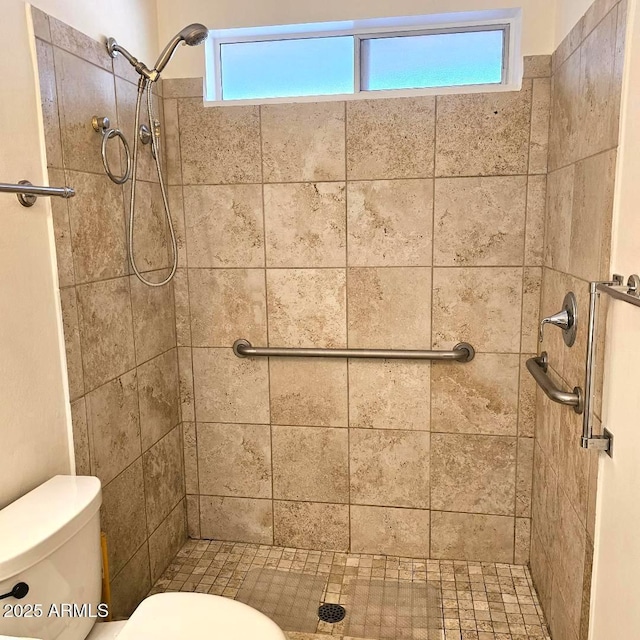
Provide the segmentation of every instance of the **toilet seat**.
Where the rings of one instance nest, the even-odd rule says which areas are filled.
[[[195,593],[172,593],[155,594],[142,601],[117,637],[118,640],[286,640],[284,633],[273,621],[260,612],[245,604],[225,597]]]

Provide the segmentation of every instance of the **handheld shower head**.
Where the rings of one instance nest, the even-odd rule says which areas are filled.
[[[167,45],[160,55],[155,64],[154,70],[159,75],[164,69],[172,57],[178,45],[182,42],[190,46],[196,46],[202,43],[208,36],[208,29],[204,25],[197,23],[189,25],[180,31]]]

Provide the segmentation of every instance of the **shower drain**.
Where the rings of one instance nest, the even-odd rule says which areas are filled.
[[[326,603],[320,606],[318,610],[318,616],[321,621],[329,623],[336,623],[341,621],[345,618],[346,612],[345,608],[342,605]]]

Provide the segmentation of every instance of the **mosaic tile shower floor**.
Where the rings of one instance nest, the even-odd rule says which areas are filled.
[[[441,607],[436,618],[430,620],[429,640],[435,637],[444,640],[550,640],[540,604],[527,567],[518,565],[457,561],[445,561],[403,558],[390,556],[307,550],[242,543],[190,540],[184,546],[152,589],[151,593],[174,591],[209,593],[236,599],[248,573],[259,568],[323,577],[325,582],[321,601],[348,605],[354,590],[350,587],[355,583],[405,582],[424,585],[437,592]],[[329,634],[333,640],[350,640],[355,637],[345,635],[346,620],[335,624],[318,621],[314,632],[291,631],[286,631],[289,640],[326,640]],[[368,632],[365,640],[378,640],[385,635],[383,630],[380,634]],[[406,627],[397,637],[412,638]],[[414,630],[416,640],[425,637],[422,630]],[[288,625],[295,628],[295,619]],[[376,607],[371,601],[367,607]]]

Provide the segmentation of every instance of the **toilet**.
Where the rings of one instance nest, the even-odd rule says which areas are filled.
[[[284,633],[271,619],[247,605],[224,597],[197,593],[161,593],[146,598],[127,621],[99,623],[102,577],[99,512],[101,501],[101,483],[96,477],[56,476],[0,511],[0,597],[6,594],[22,595],[20,583],[28,584],[28,592],[21,599],[11,595],[0,599],[0,636],[35,638],[42,640],[186,640],[286,640]],[[62,605],[77,605],[76,610],[70,607],[63,611]]]

